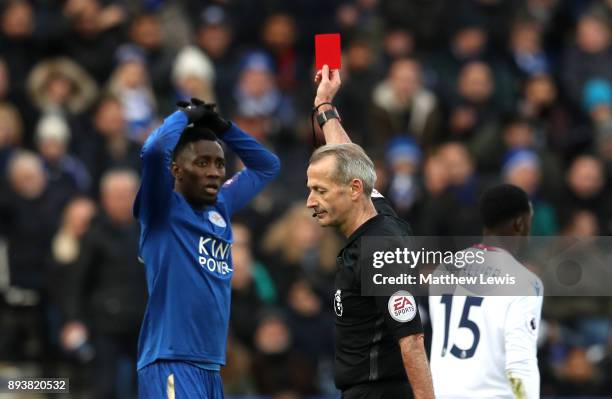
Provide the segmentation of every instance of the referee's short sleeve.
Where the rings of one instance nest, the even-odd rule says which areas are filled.
[[[393,297],[385,296],[375,296],[375,301],[378,308],[384,316],[385,324],[393,336],[398,340],[404,337],[415,334],[422,333],[423,329],[416,301],[413,305],[416,309],[416,313],[412,319],[408,321],[399,321],[393,318],[391,313]]]

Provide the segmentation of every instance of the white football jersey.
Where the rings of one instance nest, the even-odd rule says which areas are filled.
[[[520,271],[522,283],[528,282],[534,289],[532,296],[467,296],[460,286],[455,289],[454,294],[429,296],[429,309],[433,332],[431,354],[431,368],[436,398],[441,399],[486,398],[515,399],[508,375],[520,379],[525,398],[539,398],[539,373],[537,365],[537,339],[543,298],[541,282],[537,276],[529,271],[508,252],[500,248],[478,245],[464,251],[475,251],[485,249],[484,264],[494,269],[513,268]]]

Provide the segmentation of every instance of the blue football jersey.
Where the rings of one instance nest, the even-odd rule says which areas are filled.
[[[216,203],[202,210],[193,209],[181,194],[173,190],[174,180],[170,172],[172,152],[188,122],[186,115],[179,110],[165,119],[164,123],[147,139],[142,150],[142,181],[134,206],[134,213],[141,225],[139,255],[145,266],[149,297],[139,339],[138,370],[159,359],[179,360],[201,364],[224,365],[230,307],[230,282],[233,270],[231,252],[232,235],[230,221],[232,214],[249,202],[265,185],[277,175],[280,167],[278,158],[234,125],[220,137],[241,159],[246,167],[222,185]]]

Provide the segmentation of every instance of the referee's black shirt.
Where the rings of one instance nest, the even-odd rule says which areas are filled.
[[[392,318],[388,310],[389,296],[361,296],[361,272],[359,262],[361,247],[361,238],[369,236],[377,237],[384,236],[404,237],[412,234],[408,223],[399,219],[385,198],[372,198],[378,215],[361,225],[349,238],[337,259],[338,269],[335,280],[334,310],[336,314],[334,379],[338,389],[345,390],[356,385],[378,381],[407,381],[398,342],[400,338],[423,331],[419,315],[407,322],[399,322]]]

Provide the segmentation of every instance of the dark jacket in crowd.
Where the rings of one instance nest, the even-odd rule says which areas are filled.
[[[127,333],[138,330],[143,316],[146,303],[146,284],[144,267],[138,260],[139,225],[135,221],[127,225],[116,225],[103,212],[94,218],[88,231],[83,237],[80,254],[67,281],[65,315],[67,321],[76,319],[89,322],[95,331],[102,333]]]
[[[0,237],[5,237],[8,245],[10,284],[17,287],[38,290],[42,290],[45,284],[46,262],[50,249],[51,241],[53,235],[57,229],[63,208],[74,192],[70,187],[66,187],[60,184],[56,185],[49,184],[38,198],[27,199],[20,196],[8,188],[2,188],[0,195]]]

